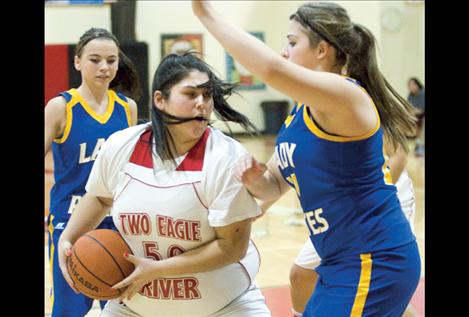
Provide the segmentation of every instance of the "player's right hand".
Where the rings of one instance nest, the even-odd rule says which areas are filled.
[[[234,166],[234,174],[235,178],[248,187],[257,183],[261,179],[265,172],[266,172],[267,168],[266,164],[258,162],[256,159],[249,154],[246,154],[239,159]]]
[[[61,239],[60,238],[58,245],[58,254],[59,266],[64,277],[64,278],[71,288],[78,294],[81,293],[75,288],[74,284],[69,275],[67,267],[67,261],[69,256],[71,256],[72,252],[72,244],[68,241],[61,241]]]

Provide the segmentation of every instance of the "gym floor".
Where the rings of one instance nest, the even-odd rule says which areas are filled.
[[[289,292],[289,270],[294,259],[308,237],[301,210],[296,194],[291,190],[274,205],[269,210],[265,216],[254,222],[253,227],[252,237],[261,254],[261,267],[256,279],[258,284],[261,288],[273,317],[282,317],[291,316],[291,302]],[[420,250],[422,265],[421,281],[411,301],[412,306],[419,317],[424,317],[425,257],[424,251],[425,243],[424,223],[425,215],[424,196],[424,169],[425,161],[423,157],[416,157],[409,154],[407,169],[413,181],[416,198],[415,232]],[[273,152],[275,136],[262,136],[253,138],[243,137],[238,138],[247,149],[256,159],[265,162],[269,159]],[[50,316],[51,312],[49,294],[51,285],[47,246],[47,235],[46,233],[44,258],[45,264],[45,316]],[[50,188],[53,183],[53,163],[51,154],[46,155],[45,168],[45,209],[47,213],[49,203],[49,194]],[[95,300],[95,304],[86,317],[94,317],[99,316],[99,306]],[[414,149],[414,143],[410,141],[409,148]]]

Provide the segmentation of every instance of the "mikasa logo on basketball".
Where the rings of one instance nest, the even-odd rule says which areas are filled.
[[[76,280],[77,281],[90,290],[94,292],[99,292],[99,288],[97,286],[93,285],[88,281],[87,281],[81,276],[79,274],[76,270],[76,266],[73,262],[71,258],[68,258],[69,266],[71,272],[74,276]]]

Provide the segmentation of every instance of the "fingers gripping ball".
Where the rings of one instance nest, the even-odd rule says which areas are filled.
[[[89,232],[80,237],[73,245],[71,256],[67,258],[67,266],[68,272],[76,288],[85,295],[91,298],[101,300],[105,300],[117,298],[126,289],[112,289],[111,287],[122,280],[133,272],[134,268],[133,264],[125,259],[123,255],[125,253],[132,254],[131,250],[122,237],[118,232],[107,229],[97,229]]]

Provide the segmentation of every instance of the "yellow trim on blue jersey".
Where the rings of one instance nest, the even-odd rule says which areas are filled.
[[[369,132],[363,135],[353,137],[337,136],[331,135],[324,132],[320,129],[317,126],[308,114],[306,104],[303,110],[303,118],[305,123],[311,132],[320,138],[331,141],[342,142],[347,142],[363,140],[368,138],[375,134],[378,130],[380,126],[380,120],[379,113],[374,102],[365,89],[361,86],[357,84],[358,87],[367,95],[371,102],[374,110],[377,117],[377,122],[375,127]],[[342,75],[342,77],[347,78],[354,79],[349,77]]]
[[[360,254],[361,262],[361,270],[359,282],[357,291],[350,317],[361,317],[362,315],[366,300],[369,290],[371,280],[371,276],[372,264],[371,254]]]
[[[125,111],[129,127],[133,125],[132,121],[131,116],[130,108],[128,102],[125,101],[118,96],[114,91],[110,90],[110,94],[112,94],[114,98],[118,103],[119,104],[123,106]]]
[[[53,236],[54,228],[52,222],[55,216],[51,214],[50,217],[48,229],[50,242],[51,242],[49,250],[49,262],[51,285],[50,302],[50,306],[53,307],[54,302],[54,298],[53,277],[53,268],[54,250],[55,248],[53,240]]]
[[[62,136],[63,137],[54,139],[55,142],[59,144],[64,143],[67,139],[71,130],[73,119],[73,115],[72,108],[79,102],[77,98],[72,93],[72,97],[71,99],[66,105],[66,125]]]
[[[80,95],[76,89],[71,89],[69,92],[75,97],[77,98],[87,113],[97,121],[102,124],[104,124],[108,121],[112,114],[114,109],[114,107],[115,97],[114,99],[115,94],[111,94],[111,91],[108,91],[108,103],[107,108],[104,114],[102,115],[97,114],[89,105],[84,98]]]
[[[307,106],[304,107],[303,112],[303,119],[306,125],[312,133],[318,137],[329,141],[342,142],[347,142],[363,140],[368,138],[375,134],[378,130],[380,126],[380,121],[378,113],[373,102],[374,109],[376,113],[377,117],[377,123],[375,127],[369,132],[363,135],[353,137],[337,136],[331,135],[326,133],[319,129],[309,115],[308,116]]]
[[[293,114],[289,114],[287,118],[286,118],[284,123],[286,127],[288,127],[298,111],[298,109],[302,106],[298,104],[295,104],[295,105],[293,109],[294,113]]]
[[[383,179],[385,184],[390,185],[394,185],[391,173],[390,168],[388,165],[388,161],[389,159],[387,155],[385,155],[384,146],[383,148],[383,155],[385,162],[382,167]]]

